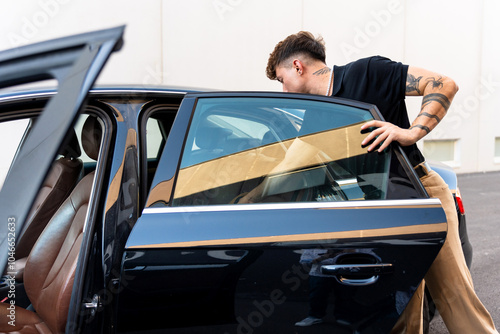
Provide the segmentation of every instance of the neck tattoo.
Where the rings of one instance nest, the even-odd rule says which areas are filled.
[[[332,82],[333,76],[333,71],[334,73],[333,69],[331,69],[331,73],[328,84],[326,92],[326,94],[324,95],[329,96],[330,88]]]

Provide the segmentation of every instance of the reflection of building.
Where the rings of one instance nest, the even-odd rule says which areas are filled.
[[[266,178],[263,197],[279,195],[284,192],[300,191],[304,187],[303,183],[308,183],[308,187],[317,186],[324,183],[328,165],[335,161],[339,161],[351,158],[355,159],[366,152],[359,144],[364,137],[359,131],[360,124],[355,125],[289,140],[275,143],[266,146],[248,150],[200,164],[190,166],[180,170],[178,183],[184,185],[178,189],[174,198],[180,198],[197,193],[205,192],[217,188],[239,183],[264,177],[272,171],[274,175]],[[293,166],[287,165],[277,169],[280,159],[265,159],[265,157],[273,157],[284,156],[283,146],[287,147],[288,151],[292,144],[296,146],[296,151],[300,151],[301,154],[294,155]],[[236,173],[220,173],[228,164],[239,167]],[[338,143],[346,142],[345,146],[329,146],[324,144],[332,142],[333,137]],[[205,179],[206,183],[199,183],[200,178]],[[235,193],[233,197],[239,194]]]
[[[28,0],[21,3],[1,4],[0,11],[6,14],[0,22],[0,49],[6,49],[20,45],[79,32],[126,24],[125,45],[121,52],[113,56],[98,82],[143,85],[159,85],[163,84],[233,90],[281,90],[280,84],[267,80],[264,74],[267,58],[275,43],[288,34],[304,29],[325,37],[328,54],[328,65],[343,64],[354,59],[376,54],[385,55],[393,59],[448,75],[456,80],[460,88],[447,117],[441,123],[420,145],[429,158],[448,161],[460,172],[500,170],[500,130],[495,126],[500,120],[497,107],[500,103],[500,68],[497,61],[500,46],[496,41],[496,34],[500,29],[500,21],[495,18],[500,6],[497,1],[458,2],[450,0],[433,3],[433,11],[429,15],[427,3],[402,0],[361,0],[354,2],[313,2],[294,0],[286,0],[267,2],[219,0],[207,1],[203,0],[179,1],[160,0],[144,2],[130,1],[87,2],[52,0]],[[415,117],[421,107],[419,98],[412,98],[407,100],[410,113]],[[0,153],[3,159],[6,143],[2,142]],[[415,24],[425,17],[427,24]],[[446,21],[439,14],[443,12],[447,12]],[[332,19],[332,13],[344,13]],[[276,29],[277,12],[280,22]]]

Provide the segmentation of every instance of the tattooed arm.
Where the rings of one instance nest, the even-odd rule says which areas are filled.
[[[443,118],[446,114],[455,95],[459,88],[452,79],[440,75],[423,69],[413,67],[409,67],[408,71],[406,87],[406,95],[411,96],[423,96],[421,108],[420,112],[410,127],[410,130],[417,129],[420,133],[419,139],[431,131]]]
[[[381,152],[393,141],[397,141],[403,146],[411,145],[415,143],[426,135],[436,127],[446,114],[455,95],[459,88],[452,79],[427,70],[410,66],[408,70],[406,85],[406,96],[423,96],[421,110],[409,129],[403,129],[391,123],[378,121],[372,121],[363,125],[361,129],[366,129],[372,127],[377,127],[377,129],[371,132],[361,144],[365,145],[374,140],[368,148],[368,151],[372,151],[380,144],[378,151]]]

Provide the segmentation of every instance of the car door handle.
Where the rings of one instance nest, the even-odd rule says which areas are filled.
[[[392,264],[384,263],[379,264],[343,264],[325,265],[321,266],[322,273],[328,275],[337,276],[340,282],[346,285],[354,285],[359,286],[372,284],[376,282],[381,274],[389,274],[394,272]]]

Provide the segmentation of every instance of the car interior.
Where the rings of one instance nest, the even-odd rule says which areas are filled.
[[[29,217],[24,226],[24,231],[20,236],[16,244],[16,263],[18,270],[16,277],[16,281],[23,281],[23,268],[30,251],[44,228],[65,199],[68,197],[78,181],[82,178],[83,168],[83,163],[80,158],[81,152],[80,146],[74,129],[71,128],[68,141],[62,148],[60,152],[60,157],[53,163],[28,216]]]
[[[82,241],[94,179],[94,171],[83,176],[83,165],[80,159],[80,145],[72,128],[60,157],[54,162],[34,205],[27,223],[19,240],[22,248],[16,261],[23,272],[22,278],[16,282],[16,293],[23,291],[27,297],[24,301],[16,294],[16,326],[0,323],[0,332],[31,333],[61,333],[65,331],[77,263]],[[103,135],[103,127],[100,120],[94,115],[81,115],[86,118],[81,133],[81,147],[90,159],[97,161]],[[5,297],[7,292],[4,287],[0,289],[0,297],[5,299],[0,305],[0,314],[7,314],[8,301]],[[52,200],[55,196],[59,202],[58,208]]]

